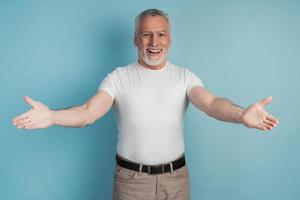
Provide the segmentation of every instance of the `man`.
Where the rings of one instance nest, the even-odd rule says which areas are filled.
[[[97,93],[83,105],[56,111],[51,110],[45,105],[26,96],[24,100],[34,108],[17,117],[13,121],[15,127],[29,129],[44,128],[54,125],[74,127],[82,127],[93,123],[104,115],[113,105],[116,110],[118,121],[118,137],[113,199],[143,200],[154,199],[174,199],[187,200],[190,196],[189,175],[184,156],[183,125],[183,116],[189,102],[210,116],[219,120],[243,124],[247,127],[263,130],[270,130],[277,126],[278,120],[266,112],[263,107],[271,102],[272,97],[268,97],[244,109],[223,98],[217,97],[204,88],[200,79],[188,69],[177,66],[167,61],[167,53],[171,43],[170,26],[168,16],[162,11],[155,9],[150,9],[144,11],[137,16],[135,25],[134,43],[138,50],[138,58],[137,62],[124,67],[119,67],[109,74],[102,82]]]

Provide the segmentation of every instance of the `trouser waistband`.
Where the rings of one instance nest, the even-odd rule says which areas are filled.
[[[150,174],[160,174],[172,171],[180,168],[184,166],[185,166],[185,156],[184,153],[181,157],[176,160],[166,164],[158,165],[146,165],[140,164],[122,159],[120,156],[116,155],[116,163],[122,167],[139,172],[144,172]]]

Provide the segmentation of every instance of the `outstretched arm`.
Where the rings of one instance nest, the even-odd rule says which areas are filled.
[[[245,109],[232,103],[230,100],[223,98],[215,96],[207,90],[202,87],[198,86],[193,88],[192,88],[189,94],[189,99],[191,103],[204,112],[208,115],[219,120],[228,122],[241,123],[250,128],[254,128],[262,130],[270,130],[277,126],[280,121],[265,111],[263,107],[271,102],[272,97],[268,97],[252,105]]]
[[[104,91],[99,91],[90,99],[86,103],[82,105],[60,110],[51,110],[44,104],[40,102],[33,100],[27,96],[24,97],[25,102],[32,106],[32,109],[18,116],[13,119],[13,124],[18,128],[32,129],[41,128],[46,128],[53,125],[57,125],[71,127],[82,127],[93,123],[104,115],[112,107],[113,101],[109,94]]]

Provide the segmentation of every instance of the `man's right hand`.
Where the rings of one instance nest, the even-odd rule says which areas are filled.
[[[34,100],[27,96],[25,96],[24,99],[26,103],[32,106],[32,109],[18,116],[13,119],[13,123],[16,127],[20,129],[24,128],[27,129],[46,128],[54,124],[53,115],[52,117],[52,112],[47,106],[40,102]]]

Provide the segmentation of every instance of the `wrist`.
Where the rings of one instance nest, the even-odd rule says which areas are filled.
[[[244,109],[240,107],[239,108],[239,109],[237,113],[237,122],[243,124],[244,124],[244,119],[245,109]]]
[[[56,114],[57,112],[53,110],[50,110],[50,115],[51,125],[57,125],[56,118]]]

